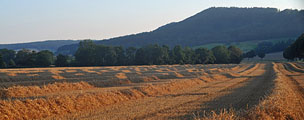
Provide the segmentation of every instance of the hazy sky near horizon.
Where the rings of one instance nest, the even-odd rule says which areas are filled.
[[[71,39],[75,40],[84,39],[96,39],[98,40],[137,33],[151,31],[163,25],[173,22],[178,22],[199,12],[210,7],[272,7],[282,9],[304,9],[304,0],[148,0],[67,0],[0,0],[0,44],[30,42],[48,40],[64,40]]]

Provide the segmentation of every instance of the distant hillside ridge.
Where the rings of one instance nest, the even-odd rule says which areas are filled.
[[[296,38],[304,32],[304,10],[290,10],[292,9],[281,10],[274,8],[242,8],[232,7],[228,8],[224,7],[212,7],[179,22],[170,23],[150,32],[146,32],[102,40],[94,41],[98,44],[110,45],[128,47],[132,46],[135,47],[140,47],[151,44],[167,45],[171,47],[177,45],[194,47],[206,45],[214,43],[222,43],[226,44],[238,42],[257,41],[272,39],[289,38]],[[57,53],[68,54],[74,54],[78,47],[79,41],[67,40],[58,40],[54,41],[49,41],[14,44],[0,44],[0,49],[4,48],[16,50],[24,48],[36,50],[49,50]]]
[[[131,46],[138,47],[150,44],[156,44],[173,46],[178,45],[193,47],[213,43],[224,43],[237,42],[252,41],[281,38],[295,38],[304,32],[304,10],[293,10],[287,9],[281,11],[275,8],[239,8],[233,7],[229,8],[221,7],[212,7],[182,21],[168,24],[160,27],[153,31],[113,38],[95,42],[100,44],[129,47]],[[73,54],[77,49],[77,45],[67,45],[58,49],[57,53],[66,53]]]
[[[65,45],[77,44],[80,42],[77,40],[48,40],[46,41],[34,42],[24,43],[8,44],[0,44],[0,49],[4,49],[19,50],[25,48],[25,49],[29,49],[38,51],[43,50],[49,50],[53,52],[56,52],[58,48]]]

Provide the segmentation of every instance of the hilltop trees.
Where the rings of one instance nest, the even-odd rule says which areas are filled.
[[[287,48],[285,50],[283,53],[284,58],[288,59],[289,60],[293,60],[297,58],[299,59],[303,59],[304,57],[304,32],[294,43]]]

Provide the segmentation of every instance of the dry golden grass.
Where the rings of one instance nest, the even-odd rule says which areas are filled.
[[[78,71],[76,70],[65,70],[65,72],[70,73],[76,73]]]
[[[77,73],[73,75],[79,76],[83,76],[85,74],[83,73]]]
[[[58,75],[52,75],[52,78],[55,79],[60,80],[65,79],[65,77]]]
[[[171,68],[166,70],[158,66],[149,66],[133,67],[137,74],[143,75],[147,74],[145,72],[141,73],[141,71],[151,71],[151,68],[157,68],[157,75],[171,76],[179,78],[188,77],[187,74],[182,75],[180,71],[191,72],[189,73],[201,72],[197,78],[185,79],[171,79],[160,82],[148,82],[151,81],[159,81],[162,76],[158,77],[154,75],[142,77],[137,81],[130,79],[129,81],[128,76],[131,78],[131,74],[125,75],[130,72],[130,70],[120,70],[125,67],[106,67],[118,71],[122,71],[114,76],[121,80],[109,80],[108,85],[113,86],[124,84],[129,84],[137,82],[147,82],[145,83],[140,83],[141,86],[110,89],[105,90],[97,88],[85,82],[73,83],[56,83],[43,86],[16,86],[1,90],[1,96],[8,99],[4,99],[0,100],[0,119],[37,119],[55,117],[53,118],[59,119],[63,116],[71,113],[80,112],[93,111],[100,108],[117,103],[148,97],[152,97],[170,94],[180,90],[192,88],[194,86],[202,86],[208,82],[220,80],[230,80],[236,77],[246,75],[255,70],[260,66],[257,64],[249,68],[249,66],[238,66],[230,68],[213,68],[211,71],[217,74],[212,74],[205,72],[208,69],[189,69],[190,65],[179,67],[169,66],[165,66],[165,68]],[[303,119],[303,113],[304,104],[303,96],[296,90],[294,85],[285,74],[281,71],[283,68],[275,64],[274,67],[274,71],[275,87],[272,93],[268,96],[255,107],[244,112],[229,110],[224,110],[217,114],[214,112],[210,114],[202,115],[206,117],[201,118],[201,115],[194,115],[194,119],[215,119],[213,120],[223,119]],[[56,68],[51,70],[45,69],[52,74],[55,79],[66,79],[60,75],[66,73],[71,73],[79,75],[83,75],[85,74],[75,72],[75,68],[63,69],[65,68]],[[81,68],[88,73],[104,73],[110,71],[91,68]],[[81,90],[81,92],[67,92],[67,91]],[[35,75],[35,74],[29,72],[28,76]],[[14,73],[18,76],[18,72],[11,72]],[[11,98],[18,98],[16,99],[9,99]],[[60,94],[66,92],[66,94]]]
[[[194,72],[194,69],[187,69],[187,72]]]
[[[164,84],[154,85],[150,84],[145,86],[140,87],[136,87],[132,89],[126,89],[108,92],[92,92],[94,93],[89,92],[80,94],[64,95],[57,96],[44,99],[44,98],[33,99],[19,100],[15,100],[11,101],[3,100],[0,101],[0,119],[37,119],[55,116],[61,116],[69,113],[82,111],[86,111],[96,109],[106,105],[108,105],[124,101],[146,97],[160,95],[191,87],[194,85],[204,84],[204,82],[197,80],[183,80],[181,81],[174,81]]]
[[[207,114],[208,113],[203,113],[203,115],[200,115],[198,112],[197,114],[193,114],[193,116],[194,120],[235,120],[240,119],[239,117],[233,109],[229,110],[224,109],[222,110],[218,113],[217,113],[213,111],[212,112]]]
[[[122,72],[127,73],[131,73],[131,71],[129,70],[122,70]]]
[[[106,67],[109,68],[115,71],[118,71],[123,68],[126,68],[126,66],[117,66],[113,67]]]
[[[92,67],[88,67],[81,69],[81,70],[88,73],[97,73],[97,72],[96,70],[95,72]],[[94,69],[98,69],[98,67],[94,68]]]
[[[139,67],[136,67],[135,70],[137,72],[141,72],[141,71]]]
[[[54,79],[59,79],[57,80],[64,79],[66,79],[64,77],[59,74],[65,73],[60,70],[56,69],[50,69],[49,72],[53,74],[52,77]]]
[[[17,76],[17,74],[12,72],[7,74],[9,76],[14,76],[12,77]]]
[[[26,76],[32,77],[37,76],[39,76],[39,74],[27,74]]]
[[[98,72],[105,73],[103,72],[108,72],[108,70],[101,70]]]
[[[176,77],[180,78],[185,77],[181,74],[176,72],[174,72],[176,76]]]
[[[286,69],[283,66],[275,64],[274,68],[275,72],[275,88],[273,93],[252,110],[251,110],[245,118],[251,119],[264,120],[274,120],[298,119],[296,120],[304,119],[304,103],[303,92],[302,94],[300,90],[299,92],[298,86],[291,81],[292,80],[285,75],[284,76],[282,69]]]
[[[202,118],[198,116],[194,115],[194,118],[198,120],[213,120],[224,119],[233,120],[237,119],[246,120],[248,119],[253,120],[300,120],[304,119],[304,100],[303,91],[299,90],[304,88],[299,88],[299,86],[292,81],[292,78],[288,78],[284,73],[288,73],[282,65],[283,64],[274,64],[273,69],[274,69],[274,73],[273,78],[275,81],[275,86],[271,94],[268,96],[263,100],[256,106],[248,110],[244,111],[236,112],[232,110],[233,111],[221,111],[221,112],[217,114],[213,111],[211,115],[206,116]]]
[[[158,69],[160,70],[155,70],[155,72],[163,72],[163,70],[162,70]]]
[[[160,73],[160,74],[165,76],[170,74],[168,73]]]
[[[30,72],[26,70],[20,70],[6,69],[7,70],[2,70],[0,71],[1,73],[5,73],[9,76],[14,77],[19,75],[17,74],[29,74],[33,72],[37,73],[40,71],[32,71]]]
[[[160,80],[157,76],[153,75],[150,77],[145,77],[142,79],[146,82],[151,81]]]
[[[122,79],[127,79],[128,78],[125,73],[117,73],[116,76],[117,78]]]
[[[50,93],[63,92],[77,90],[84,90],[88,89],[95,88],[95,87],[91,85],[86,82],[71,83],[67,83],[66,82],[62,83],[58,83],[50,84],[40,87],[41,86],[16,86],[5,89],[2,90],[2,97],[10,98],[13,97],[28,97],[45,95]]]

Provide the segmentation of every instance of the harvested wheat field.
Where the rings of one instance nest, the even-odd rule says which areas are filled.
[[[0,69],[0,94],[1,98],[0,103],[0,119],[112,119],[198,119],[196,120],[205,119],[273,119],[277,120],[284,119],[304,119],[304,64],[300,63],[275,63],[268,62],[264,63],[255,63],[219,65],[187,65],[133,66],[101,67],[80,67],[58,68],[37,68],[15,69]]]

